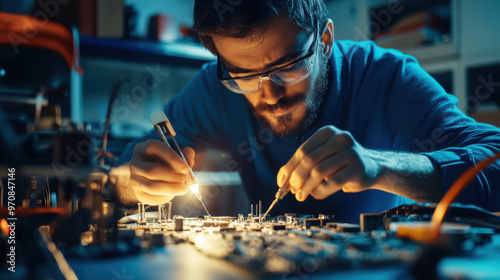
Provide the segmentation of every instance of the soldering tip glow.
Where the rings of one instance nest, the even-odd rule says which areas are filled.
[[[194,184],[193,184],[189,186],[190,190],[194,193],[198,193],[199,191],[199,185],[200,184],[196,183]]]

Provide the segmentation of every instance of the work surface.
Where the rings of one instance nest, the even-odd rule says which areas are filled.
[[[398,275],[405,273],[405,268],[396,266],[390,267],[363,269],[338,269],[320,272],[314,271],[295,275],[289,274],[275,275],[264,277],[260,277],[242,268],[222,260],[211,258],[202,254],[193,246],[189,244],[179,244],[155,250],[151,252],[128,257],[107,259],[96,261],[70,260],[69,262],[80,279],[114,279],[118,280],[147,279],[195,279],[199,280],[226,279],[338,279],[367,279],[368,275],[370,279],[398,279]]]
[[[259,277],[248,271],[225,261],[208,257],[199,252],[191,244],[180,244],[157,249],[151,252],[127,257],[96,260],[73,260],[69,261],[79,279],[114,279],[118,280],[147,279],[196,279],[201,280],[222,279],[312,279],[351,279],[355,280],[376,279],[404,279],[403,277],[408,275],[406,266],[390,266],[373,268],[351,269],[338,268],[320,272],[311,271],[307,273],[294,275],[290,274],[275,275],[266,277]],[[500,234],[495,237],[496,255],[492,253],[488,255],[459,258],[445,258],[438,267],[440,274],[450,279],[500,279],[500,271],[498,267],[500,263]]]
[[[94,280],[103,279],[123,280],[154,279],[197,279],[201,280],[222,279],[290,279],[304,280],[323,279],[412,279],[409,272],[413,264],[406,262],[379,264],[371,266],[358,263],[354,264],[355,260],[345,264],[321,269],[304,259],[302,270],[281,273],[263,274],[248,269],[224,259],[208,256],[199,250],[194,244],[189,242],[171,243],[167,244],[134,254],[119,256],[92,258],[69,257],[68,262],[79,279],[90,279]],[[483,246],[476,246],[466,253],[451,257],[445,257],[438,263],[437,268],[438,275],[445,279],[500,279],[500,233],[492,236],[491,242]],[[0,279],[26,279],[25,271],[22,266],[18,266],[16,273],[12,273],[4,271],[0,273]],[[48,264],[38,271],[39,279],[58,278]],[[172,233],[177,234],[193,234],[189,232]],[[431,267],[424,265],[423,270]]]
[[[337,223],[324,223],[319,226],[312,226],[316,222],[324,222],[314,218],[306,219],[295,218],[289,222],[257,222],[246,220],[226,222],[225,218],[215,220],[206,218],[182,219],[184,223],[135,223],[121,226],[122,233],[136,233],[142,243],[143,252],[136,255],[88,260],[70,259],[70,263],[79,279],[282,279],[414,279],[410,271],[414,268],[424,274],[431,273],[436,262],[434,258],[442,253],[442,248],[431,250],[427,247],[411,241],[398,239],[392,233],[382,230],[360,232],[356,225]],[[461,247],[438,262],[434,270],[443,279],[500,279],[500,234],[487,234],[483,231],[473,231],[469,229],[467,234],[459,234],[461,241],[455,245]],[[423,265],[414,265],[423,261]]]

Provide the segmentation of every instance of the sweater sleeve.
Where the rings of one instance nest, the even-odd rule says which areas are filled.
[[[447,93],[429,74],[424,71],[412,57],[401,55],[394,65],[394,69],[388,88],[388,94],[386,99],[388,119],[394,128],[394,139],[405,138],[405,142],[409,144],[410,151],[425,155],[439,168],[442,176],[442,182],[445,192],[463,172],[480,161],[500,152],[500,129],[490,125],[478,123],[464,114],[458,109],[456,96]],[[500,162],[498,161],[479,174],[460,196],[457,202],[476,205],[491,211],[500,211]]]

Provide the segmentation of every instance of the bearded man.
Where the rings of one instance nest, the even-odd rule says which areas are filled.
[[[270,214],[289,212],[334,214],[339,221],[358,222],[359,213],[374,213],[408,202],[437,202],[459,175],[469,167],[500,150],[500,130],[492,126],[477,123],[457,109],[457,99],[448,93],[420,67],[415,59],[398,51],[380,48],[370,42],[335,41],[333,23],[322,0],[262,0],[232,1],[231,9],[216,5],[213,0],[196,0],[194,6],[194,27],[203,45],[217,57],[217,62],[205,64],[180,93],[165,105],[164,111],[171,121],[189,164],[193,164],[195,151],[210,147],[229,150],[233,159],[224,171],[239,171],[250,201],[263,200],[264,205],[270,205],[278,187],[287,186],[294,195],[287,195]],[[151,204],[164,203],[188,191],[183,178],[189,167],[174,151],[159,140],[153,130],[149,135],[129,145],[120,161],[130,169],[129,193],[133,193],[137,200]],[[492,211],[500,210],[500,167],[498,163],[477,176],[471,187],[460,197],[460,202],[475,204]]]

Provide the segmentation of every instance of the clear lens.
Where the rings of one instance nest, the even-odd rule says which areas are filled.
[[[260,92],[263,79],[268,79],[279,85],[286,86],[292,85],[300,82],[309,76],[311,70],[314,64],[313,60],[315,56],[313,55],[305,59],[301,60],[287,67],[272,72],[267,76],[256,76],[245,78],[237,78],[229,80],[223,80],[222,83],[230,90],[236,93],[242,94]],[[230,74],[224,70],[225,73]]]
[[[295,84],[303,80],[309,76],[311,69],[313,65],[313,60],[312,62],[313,55],[307,59],[298,62],[286,68],[281,69],[271,73],[269,78],[274,82],[283,86],[287,86]]]
[[[244,78],[229,80],[222,81],[225,86],[230,90],[234,92],[243,94],[256,92],[260,90],[261,77],[259,76],[255,76],[257,77]]]

